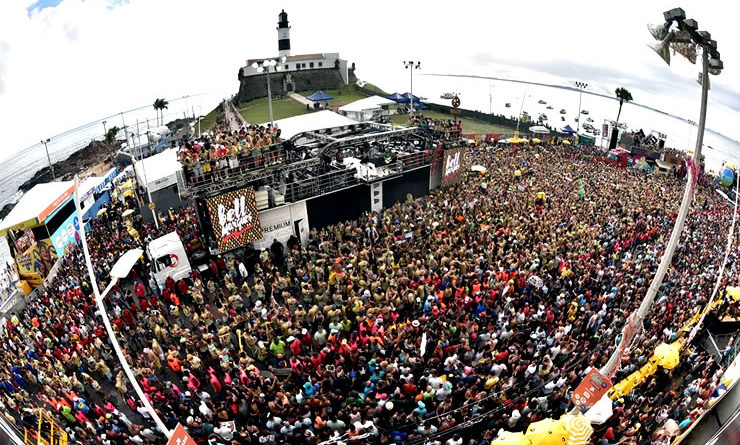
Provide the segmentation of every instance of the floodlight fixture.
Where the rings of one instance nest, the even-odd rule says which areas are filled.
[[[670,23],[665,24],[658,24],[660,25],[652,24],[647,25],[649,31],[654,38],[659,41],[663,40],[668,31],[670,27]]]
[[[647,46],[654,50],[669,66],[670,64],[670,44],[676,32],[670,31],[665,37],[662,41],[656,44],[648,44]]]
[[[681,23],[680,25],[682,29],[686,29],[695,31],[698,30],[698,23],[693,19],[684,19]]]
[[[679,7],[680,8],[674,8],[670,10],[664,12],[664,18],[666,22],[671,22],[675,21],[679,22],[685,19],[686,17],[685,13],[683,9]]]

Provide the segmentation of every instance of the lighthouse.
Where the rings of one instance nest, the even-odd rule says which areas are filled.
[[[290,56],[290,28],[286,12],[283,9],[279,15],[278,28],[277,26],[278,36],[278,40],[279,56]]]

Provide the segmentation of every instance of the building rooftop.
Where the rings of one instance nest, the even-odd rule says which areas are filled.
[[[316,53],[312,54],[306,54],[300,55],[286,56],[286,62],[306,60],[311,60],[320,59],[325,57],[325,53]],[[261,62],[270,58],[260,58],[258,59],[248,59],[247,64],[248,66],[255,62]]]

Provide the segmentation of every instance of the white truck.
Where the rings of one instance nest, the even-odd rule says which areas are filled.
[[[176,232],[171,232],[161,237],[151,241],[148,246],[148,253],[151,260],[151,269],[156,281],[160,287],[164,286],[167,278],[172,277],[176,282],[181,279],[190,277],[192,268],[187,256],[183,243]]]

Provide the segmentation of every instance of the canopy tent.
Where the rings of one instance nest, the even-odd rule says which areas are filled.
[[[402,95],[406,100],[410,102],[412,99],[414,103],[420,103],[422,99],[419,97],[411,94],[407,92],[407,93],[402,94]]]
[[[386,99],[392,100],[398,104],[402,104],[409,103],[409,99],[403,95],[396,92],[385,96]]]
[[[332,100],[333,98],[334,97],[320,90],[307,97],[307,99],[314,102],[327,101]]]
[[[39,184],[36,185],[23,195],[18,202],[0,224],[0,236],[4,236],[9,229],[26,229],[38,226],[42,223],[67,201],[67,200],[74,192],[74,181],[61,181]]]
[[[550,130],[547,128],[543,126],[533,126],[528,129],[533,133],[540,134],[549,134]]]
[[[304,132],[328,128],[357,124],[359,122],[328,110],[322,111],[300,115],[275,121],[275,123],[281,130],[281,137],[284,139],[289,139],[298,134]]]
[[[168,149],[160,153],[143,159],[143,161],[136,161],[134,165],[137,178],[140,184],[146,184],[147,188],[151,193],[165,188],[177,183],[177,171],[183,168],[178,159],[176,149]]]
[[[577,132],[568,125],[567,125],[560,130],[564,133],[571,134],[573,134]]]
[[[350,103],[339,108],[338,111],[355,112],[361,112],[367,110],[381,108],[382,106],[391,105],[395,101],[375,95],[373,96],[367,97]]]

